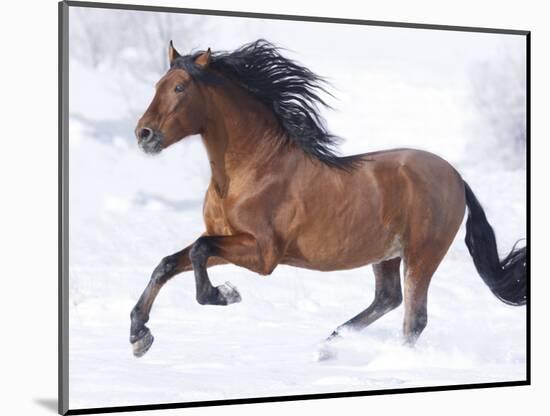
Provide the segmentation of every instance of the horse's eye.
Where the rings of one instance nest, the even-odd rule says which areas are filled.
[[[183,84],[177,84],[175,88],[175,92],[180,93],[184,91],[184,87]]]

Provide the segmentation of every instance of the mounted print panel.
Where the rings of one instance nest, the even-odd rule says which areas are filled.
[[[177,9],[60,2],[60,158],[61,162],[60,413],[147,409],[369,394],[529,384],[528,259],[529,32]]]

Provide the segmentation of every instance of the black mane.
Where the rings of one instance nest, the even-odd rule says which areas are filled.
[[[217,72],[234,81],[247,90],[256,98],[272,109],[280,125],[291,139],[295,143],[307,154],[328,165],[346,170],[350,170],[361,160],[361,156],[339,157],[333,148],[340,138],[329,133],[319,112],[319,105],[329,107],[318,94],[326,91],[326,81],[308,69],[281,55],[278,48],[266,40],[261,39],[247,44],[232,52],[212,52],[209,67],[215,71],[204,70],[195,63],[195,59],[205,51],[196,52],[192,54],[178,57],[172,62],[171,67],[184,69],[196,80],[211,84],[224,82],[213,73]]]

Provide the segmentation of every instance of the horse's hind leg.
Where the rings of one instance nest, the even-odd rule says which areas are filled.
[[[439,244],[430,244],[424,245],[420,250],[409,250],[405,257],[404,288],[404,313],[403,332],[406,344],[414,345],[427,324],[427,302],[428,288],[432,277],[441,261],[446,253],[450,242],[439,241]]]
[[[418,338],[427,325],[427,298],[428,286],[432,275],[421,271],[417,272],[408,270],[405,272],[404,287],[405,309],[403,328],[403,333],[405,338],[405,342],[411,346],[415,344]]]
[[[329,339],[338,336],[343,329],[361,330],[400,305],[402,301],[402,297],[400,279],[400,266],[401,258],[396,258],[373,265],[375,277],[375,296],[373,301],[368,308],[340,326],[332,333]]]

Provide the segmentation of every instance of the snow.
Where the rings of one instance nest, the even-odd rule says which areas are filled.
[[[463,241],[463,226],[433,279],[429,292],[428,325],[414,349],[403,345],[401,335],[403,307],[391,312],[361,333],[348,334],[334,343],[335,358],[323,362],[316,359],[322,341],[339,325],[367,307],[374,295],[374,281],[371,267],[327,273],[280,266],[267,278],[229,264],[208,270],[213,284],[229,281],[239,289],[243,302],[225,307],[198,305],[194,295],[194,280],[191,273],[179,274],[163,288],[154,305],[149,326],[156,339],[149,353],[137,360],[128,341],[131,310],[147,283],[151,272],[162,258],[192,243],[203,230],[201,208],[210,173],[206,155],[199,137],[188,138],[155,157],[144,155],[137,147],[133,134],[134,125],[151,98],[152,87],[138,86],[130,106],[119,89],[130,81],[121,82],[106,70],[93,70],[72,59],[70,63],[70,135],[69,288],[70,297],[69,372],[70,409],[97,407],[368,390],[520,380],[526,378],[526,309],[508,306],[496,299],[478,276]],[[475,135],[481,121],[468,99],[467,83],[449,51],[439,49],[454,65],[447,82],[433,59],[416,59],[413,51],[408,53],[410,72],[401,70],[396,62],[382,57],[410,49],[409,43],[393,51],[381,50],[373,67],[364,64],[352,67],[321,59],[321,51],[305,49],[299,59],[337,83],[337,111],[325,113],[331,130],[346,138],[341,147],[345,154],[402,146],[422,148],[444,156],[458,169],[480,199],[496,232],[501,254],[507,253],[517,239],[526,236],[526,175],[524,158],[511,165],[492,147],[478,144]],[[477,44],[476,53],[458,62],[472,63],[492,44],[485,34],[476,34],[467,45]],[[289,35],[275,24],[264,30],[288,44]],[[468,36],[444,32],[438,35],[457,45]],[[422,78],[423,68],[431,68],[435,75]],[[428,42],[424,32],[411,30],[415,35]],[[393,33],[389,45],[400,44]],[[346,33],[357,30],[346,26],[340,29]],[[254,38],[254,24],[246,35]],[[386,32],[377,27],[381,40]]]

